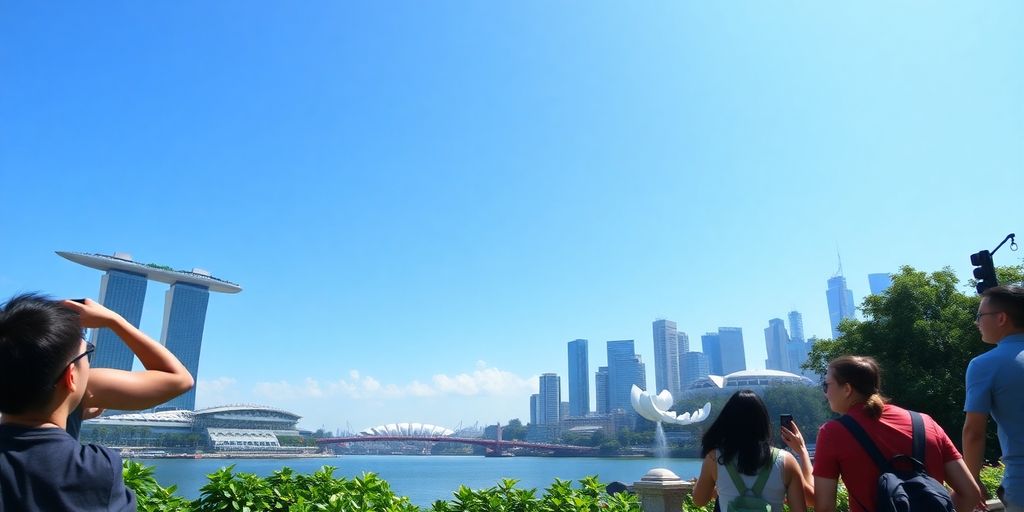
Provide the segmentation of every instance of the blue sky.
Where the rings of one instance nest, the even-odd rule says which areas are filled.
[[[591,339],[591,372],[605,362],[604,340],[635,338],[653,384],[651,321],[672,318],[698,348],[700,334],[724,325],[743,327],[749,367],[763,367],[766,322],[793,309],[803,312],[807,334],[829,335],[824,282],[835,272],[837,248],[857,301],[867,292],[867,274],[910,265],[930,271],[949,265],[964,278],[970,273],[968,255],[1023,227],[1013,212],[1024,161],[1024,6],[1018,2],[825,5],[817,2],[746,3],[617,2],[354,2],[47,5],[1,1],[0,12],[0,195],[3,207],[0,296],[33,289],[70,297],[98,295],[100,274],[58,258],[53,251],[130,252],[137,261],[202,268],[245,287],[242,293],[211,298],[199,377],[199,406],[241,401],[282,406],[304,416],[303,426],[359,429],[384,422],[419,421],[451,426],[528,417],[528,396],[542,372],[566,373],[566,341]],[[159,336],[164,288],[152,283],[142,328]],[[1019,263],[1021,254],[1002,249],[996,263]]]

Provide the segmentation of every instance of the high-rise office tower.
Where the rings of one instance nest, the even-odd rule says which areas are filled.
[[[678,396],[680,387],[679,348],[676,323],[669,320],[660,319],[653,322],[654,359],[656,386],[655,393],[666,389],[674,396]]]
[[[531,394],[530,399],[530,425],[537,425],[539,416],[539,394]]]
[[[100,302],[110,309],[120,314],[138,328],[148,280],[171,284],[166,296],[161,342],[183,363],[195,380],[199,380],[198,371],[209,292],[238,293],[242,289],[236,284],[214,277],[204,270],[178,271],[163,266],[136,263],[127,253],[116,253],[112,256],[107,255],[57,251],[57,255],[85,266],[106,271],[101,281]],[[93,366],[131,370],[133,355],[110,329],[97,329],[92,336],[97,349]],[[195,387],[158,408],[195,409]]]
[[[790,339],[793,341],[797,341],[804,342],[805,340],[802,316],[799,312],[794,310],[788,313]]]
[[[887,273],[875,273],[871,274],[868,274],[869,286],[872,295],[879,295],[883,293],[891,286],[892,280],[891,274]]]
[[[608,398],[608,366],[603,366],[598,368],[598,370],[595,374],[595,384],[596,412],[599,414],[607,414],[610,412]]]
[[[702,341],[702,350],[708,360],[709,370],[710,374],[720,376],[724,375],[722,366],[721,341],[718,332],[710,332],[705,334],[701,337]]]
[[[682,375],[681,386],[684,391],[694,382],[708,376],[710,372],[708,359],[705,354],[698,352],[687,352],[682,355]],[[680,398],[677,395],[676,399]]]
[[[561,385],[559,375],[552,373],[543,373],[539,379],[539,389],[537,405],[538,411],[538,424],[557,424],[560,417],[561,395]]]
[[[685,372],[684,360],[683,356],[690,351],[688,335],[682,331],[677,331],[678,349],[678,366],[680,375],[679,380],[679,393],[673,393],[673,397],[678,397],[681,392],[685,389],[684,381],[686,381],[688,377]]]
[[[589,384],[588,339],[576,339],[568,343],[568,389],[569,417],[585,417],[589,412],[589,403],[590,399]]]
[[[775,370],[786,371],[790,371],[789,342],[789,337],[782,319],[776,318],[769,320],[769,326],[764,329],[765,340],[767,352],[766,368]]]
[[[737,327],[719,327],[719,335],[723,375],[725,375],[746,369],[745,352],[742,329]]]
[[[855,316],[855,306],[852,291],[847,288],[845,278],[840,274],[829,279],[826,294],[830,318],[832,337],[837,338],[840,334],[837,327],[842,319],[853,319]]]
[[[634,384],[646,391],[646,383],[645,368],[639,355],[635,354],[633,340],[607,341],[608,381],[608,404],[610,412],[621,410],[631,414],[636,412],[632,410],[630,395],[631,389]]]

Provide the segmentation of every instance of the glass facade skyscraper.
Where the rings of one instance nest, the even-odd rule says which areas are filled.
[[[608,414],[610,411],[608,397],[608,366],[599,367],[595,375],[595,391],[596,405],[595,409],[598,414]]]
[[[589,374],[588,339],[576,339],[568,343],[568,398],[569,408],[568,413],[570,417],[585,417],[589,412],[590,397],[589,388]]]
[[[635,354],[634,340],[607,341],[608,379],[608,400],[609,412],[620,410],[630,414],[636,413],[632,410],[630,394],[634,384],[646,391],[646,382],[645,367],[639,355]]]
[[[680,386],[680,373],[679,360],[680,350],[676,323],[669,320],[660,319],[653,322],[654,361],[655,371],[655,393],[666,389],[674,396],[679,396]]]
[[[109,309],[119,314],[127,321],[137,328],[140,324],[148,281],[146,275],[110,268],[102,277],[99,298],[99,302]],[[96,352],[91,361],[92,366],[100,368],[110,368],[131,371],[135,355],[112,330],[105,328],[93,330],[92,341],[96,347]]]
[[[875,273],[871,274],[868,274],[869,285],[871,294],[876,295],[882,294],[891,286],[892,280],[891,274],[887,273]]]
[[[845,277],[841,275],[836,275],[828,280],[828,287],[826,291],[826,295],[830,318],[832,338],[837,338],[841,334],[838,330],[838,326],[841,320],[855,318],[855,306],[852,291],[847,288]]]
[[[707,356],[700,352],[687,352],[682,355],[681,361],[682,361],[681,367],[682,371],[681,386],[683,390],[687,389],[692,383],[709,375],[710,371]]]
[[[207,308],[209,299],[209,291],[206,287],[184,283],[176,283],[171,286],[166,295],[164,320],[161,341],[179,360],[189,371],[195,381],[199,380],[198,370]],[[192,389],[166,403],[161,408],[195,410],[195,386]]]
[[[768,327],[764,329],[765,340],[767,352],[766,368],[775,370],[786,371],[790,371],[791,367],[789,353],[789,337],[782,319],[778,318],[770,319]]]
[[[561,394],[560,395],[561,387],[559,375],[552,373],[543,373],[539,379],[539,391],[537,401],[537,424],[544,425],[552,424],[557,424],[560,418]]]
[[[803,322],[801,313],[795,310],[788,313],[789,326],[789,332],[791,341],[795,341],[804,342],[805,340]]]
[[[702,343],[702,350],[707,358],[710,374],[715,375],[724,375],[722,366],[721,345],[719,333],[710,332],[705,334],[701,337]]]
[[[723,375],[725,375],[746,369],[745,350],[743,339],[742,329],[737,327],[719,327],[719,334]]]

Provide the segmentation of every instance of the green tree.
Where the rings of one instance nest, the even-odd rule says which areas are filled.
[[[905,265],[893,278],[892,284],[885,293],[866,297],[861,307],[865,321],[845,320],[839,324],[840,335],[837,339],[819,341],[812,349],[805,368],[824,373],[829,360],[844,355],[870,355],[878,361],[883,371],[881,391],[897,405],[929,414],[938,422],[952,439],[959,444],[964,416],[962,409],[965,392],[965,372],[969,360],[991,348],[983,343],[973,321],[979,302],[972,285],[967,294],[962,290],[958,279],[949,267],[929,274]],[[1020,282],[1024,274],[1024,267],[1000,267],[997,271],[1000,283]],[[988,458],[993,458],[998,445],[990,431]]]

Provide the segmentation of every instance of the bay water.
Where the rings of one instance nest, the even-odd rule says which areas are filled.
[[[594,474],[604,485],[616,480],[628,484],[638,481],[650,469],[660,467],[669,469],[684,479],[691,480],[699,474],[701,459],[645,458],[533,457],[428,456],[347,455],[327,458],[269,459],[148,459],[138,462],[154,467],[157,480],[162,486],[177,485],[177,494],[190,499],[199,497],[201,487],[207,482],[206,475],[233,463],[235,471],[267,476],[286,465],[298,473],[311,473],[326,465],[335,467],[334,476],[352,478],[367,472],[374,473],[388,481],[395,494],[409,497],[413,503],[421,507],[427,507],[436,500],[452,500],[452,494],[461,484],[476,490],[491,487],[504,478],[517,479],[519,488],[537,488],[539,494],[557,478],[575,481]]]

